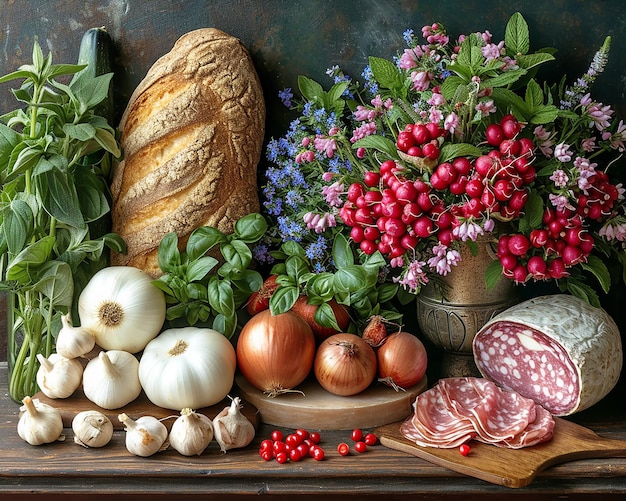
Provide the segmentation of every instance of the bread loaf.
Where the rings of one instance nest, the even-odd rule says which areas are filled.
[[[176,231],[181,248],[193,230],[201,226],[212,226],[230,234],[237,219],[245,215],[259,210],[256,170],[261,155],[265,121],[265,106],[261,86],[249,54],[239,40],[217,29],[207,28],[188,32],[177,41],[171,51],[155,62],[130,98],[119,126],[124,157],[115,167],[112,182],[112,229],[127,241],[127,254],[112,254],[111,259],[113,265],[129,265],[142,269],[154,277],[161,275],[157,259],[158,245],[165,234]]]

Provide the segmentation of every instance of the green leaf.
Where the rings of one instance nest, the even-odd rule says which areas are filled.
[[[11,153],[20,140],[21,136],[16,132],[12,129],[1,123],[0,124],[0,166],[2,166],[2,170],[4,170],[4,166],[8,163]]]
[[[332,247],[332,256],[335,268],[340,269],[344,267],[354,265],[354,255],[351,247],[347,239],[341,232],[335,235]]]
[[[214,274],[209,280],[207,287],[209,303],[214,310],[228,317],[235,314],[235,308],[231,286],[226,281],[218,279]]]
[[[178,270],[182,263],[181,256],[178,247],[178,238],[176,232],[172,232],[165,235],[160,241],[157,252],[157,260],[160,270],[165,273],[177,273]]]
[[[382,58],[371,56],[369,59],[369,65],[376,81],[383,87],[396,92],[403,88],[405,79],[400,71],[392,61]]]
[[[192,261],[202,256],[217,244],[224,243],[227,241],[227,237],[219,230],[212,227],[204,226],[198,228],[191,233],[186,246],[186,252],[190,261]]]
[[[605,263],[597,256],[593,255],[589,255],[586,263],[581,263],[581,267],[595,276],[605,293],[609,292],[611,284],[611,275]]]
[[[239,278],[232,280],[232,285],[240,291],[244,292],[247,297],[254,292],[258,291],[261,287],[263,283],[263,277],[260,273],[255,270],[245,270],[240,273]]]
[[[315,81],[303,75],[298,75],[298,87],[301,94],[306,100],[316,103],[322,103],[324,91],[322,86]]]
[[[213,329],[222,334],[228,339],[232,338],[232,337],[236,330],[237,324],[237,320],[236,316],[226,316],[218,313],[214,319],[212,326]]]
[[[565,288],[570,294],[583,300],[595,307],[602,307],[598,296],[594,289],[580,281],[572,278],[565,278]]]
[[[20,252],[24,247],[34,228],[34,217],[33,212],[29,204],[24,201],[19,199],[14,199],[10,204],[8,208],[4,210],[2,227],[9,252],[14,255]]]
[[[390,139],[379,135],[373,134],[360,139],[353,144],[354,149],[362,147],[367,149],[371,148],[381,152],[392,158],[397,157],[397,152],[396,143]]]
[[[510,57],[515,58],[517,54],[527,54],[530,49],[530,39],[528,26],[522,15],[518,12],[517,12],[511,16],[506,26],[504,40],[507,53]]]
[[[293,278],[297,283],[301,276],[309,272],[307,260],[298,255],[294,255],[287,258],[285,262],[286,272],[288,276]]]
[[[395,297],[397,293],[399,288],[398,284],[388,282],[381,284],[377,287],[378,303],[385,303],[391,301]]]
[[[118,143],[113,134],[109,131],[102,128],[97,128],[95,134],[95,139],[100,146],[117,158],[121,157],[121,151]]]
[[[289,311],[293,306],[300,295],[298,287],[294,286],[279,286],[272,295],[269,302],[270,312],[275,315]]]
[[[235,223],[234,232],[234,237],[246,243],[253,243],[258,241],[266,233],[268,225],[264,217],[259,213],[252,213],[241,218]]]
[[[482,81],[480,85],[480,89],[490,88],[505,87],[511,85],[520,79],[520,78],[528,72],[524,69],[519,69],[515,70],[510,70],[499,74],[491,78],[487,78]]]
[[[365,270],[361,267],[357,265],[353,265],[344,268],[338,269],[334,277],[334,287],[336,291],[351,292],[359,291],[366,288],[367,278]]]
[[[314,315],[314,319],[317,323],[323,327],[329,327],[339,331],[343,330],[338,325],[336,317],[332,308],[327,302],[322,302],[318,307]]]
[[[542,106],[544,102],[544,98],[542,90],[535,80],[531,79],[528,83],[526,89],[525,96],[525,100],[531,109],[537,107]]]
[[[559,114],[559,111],[557,107],[553,105],[544,105],[535,110],[535,111],[529,119],[528,121],[533,124],[546,124],[554,122]]]
[[[316,296],[324,299],[325,300],[330,300],[333,296],[334,292],[333,287],[333,283],[334,277],[332,273],[328,272],[322,272],[314,275],[312,278],[307,281],[307,296]]]
[[[546,62],[555,60],[555,57],[551,54],[547,52],[536,52],[538,53],[526,54],[527,55],[520,54],[515,57],[517,63],[519,67],[524,69],[528,71],[529,70],[538,66]]]
[[[441,149],[439,157],[439,162],[441,163],[448,162],[458,157],[479,157],[483,152],[477,147],[471,144],[465,143],[454,143],[446,142]]]
[[[42,267],[38,270],[38,280],[34,287],[35,290],[40,292],[50,299],[51,303],[58,307],[65,307],[70,308],[73,302],[74,288],[71,267],[66,263],[54,260],[44,263]]]
[[[28,284],[31,280],[31,271],[42,265],[50,258],[55,241],[54,237],[50,236],[46,236],[23,249],[9,264],[7,268],[6,280],[14,280],[22,284]]]
[[[224,244],[221,248],[221,252],[225,260],[238,270],[242,270],[247,268],[251,262],[253,257],[250,248],[243,242],[239,240],[232,240],[229,244]]]
[[[48,159],[40,157],[37,167],[37,173],[33,175],[42,203],[50,215],[59,221],[78,228],[84,227],[85,222],[81,212],[75,185],[71,181],[63,170],[62,160],[59,156],[55,156]]]
[[[82,168],[75,171],[74,178],[74,184],[76,188],[80,210],[86,222],[96,221],[106,215],[110,211],[110,207],[106,195],[107,188],[103,180],[94,174],[92,170]]]
[[[495,259],[488,266],[485,271],[484,275],[484,279],[487,290],[493,289],[497,284],[499,280],[503,278],[502,274],[503,270],[502,266],[499,260]]]
[[[63,125],[63,130],[66,135],[70,138],[75,140],[80,141],[86,142],[94,138],[96,130],[93,126],[87,123],[71,124],[68,123]]]
[[[188,264],[185,276],[188,282],[201,281],[210,273],[219,262],[214,257],[208,256],[204,256],[192,261]]]

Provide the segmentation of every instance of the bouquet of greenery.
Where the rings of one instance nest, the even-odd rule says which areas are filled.
[[[114,130],[103,116],[96,113],[96,107],[107,98],[112,74],[96,75],[84,65],[53,64],[51,54],[45,58],[40,47],[35,41],[32,62],[1,78],[0,83],[21,79],[21,86],[12,92],[22,107],[0,117],[0,177],[2,188],[0,203],[0,273],[2,289],[8,292],[9,337],[10,395],[17,401],[36,392],[37,353],[49,356],[55,345],[55,336],[59,329],[61,315],[70,312],[82,287],[95,272],[106,264],[105,248],[110,247],[119,252],[124,251],[124,243],[119,237],[105,232],[103,223],[110,209],[107,198],[110,155],[119,156],[120,152]]]

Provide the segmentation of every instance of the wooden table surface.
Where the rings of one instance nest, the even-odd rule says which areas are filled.
[[[321,495],[328,500],[343,498],[366,499],[370,496],[382,499],[461,499],[465,501],[510,496],[516,499],[588,499],[594,495],[601,499],[622,498],[626,495],[626,459],[605,459],[579,460],[547,468],[530,485],[517,489],[503,487],[450,471],[413,456],[378,445],[359,455],[339,456],[335,446],[342,441],[349,441],[349,431],[322,431],[322,444],[326,449],[326,460],[319,462],[309,459],[295,463],[281,464],[263,461],[258,454],[258,445],[275,427],[262,424],[253,443],[246,448],[222,454],[214,441],[200,457],[187,458],[170,449],[149,458],[132,457],[124,447],[124,432],[116,430],[112,442],[103,449],[85,449],[73,443],[71,430],[67,430],[67,441],[34,447],[24,442],[17,435],[16,428],[19,406],[7,396],[7,364],[0,363],[0,500],[25,499],[46,493],[46,499],[109,499],[124,494],[130,499],[245,499],[262,494],[262,499],[312,499]],[[610,396],[592,409],[576,415],[570,419],[590,428],[605,437],[626,440],[626,414],[622,389],[618,387]]]

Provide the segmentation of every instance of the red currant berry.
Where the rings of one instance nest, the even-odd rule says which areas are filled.
[[[337,446],[337,450],[340,455],[342,456],[346,456],[349,454],[350,450],[350,449],[347,443],[343,442]]]
[[[366,452],[367,448],[367,444],[363,441],[357,441],[354,445],[355,452],[362,453]]]
[[[375,445],[377,442],[377,436],[373,433],[369,433],[365,435],[364,440],[365,444],[369,446]]]
[[[352,441],[357,442],[362,440],[363,436],[363,432],[361,429],[357,428],[352,431],[351,436]]]

